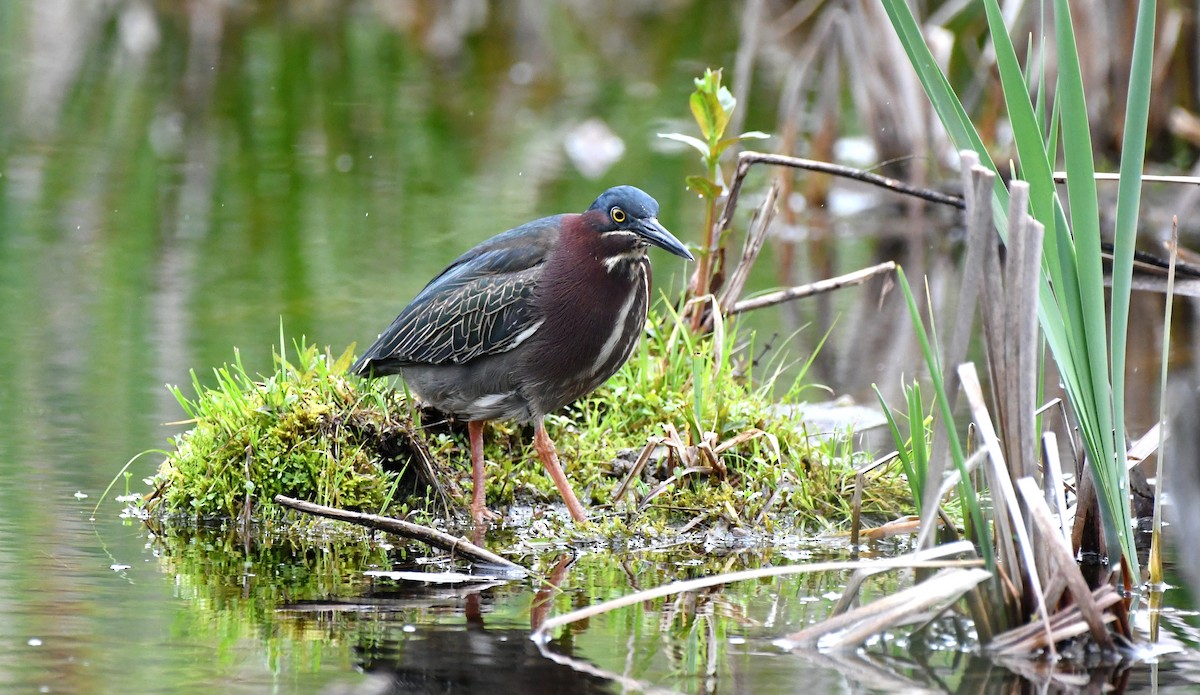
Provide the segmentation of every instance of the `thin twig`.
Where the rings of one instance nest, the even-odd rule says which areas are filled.
[[[663,437],[653,436],[647,442],[633,465],[613,496],[611,504],[616,505],[624,496],[633,482],[638,479],[653,453],[663,442]]]
[[[1143,182],[1154,183],[1167,183],[1189,185],[1200,185],[1200,177],[1175,175],[1154,175],[1144,174],[1140,177]],[[1097,181],[1119,181],[1120,173],[1112,172],[1094,172],[1093,179]],[[1056,182],[1065,182],[1067,178],[1066,172],[1054,172],[1053,177]]]
[[[865,475],[859,471],[855,476],[855,481],[852,499],[852,511],[850,543],[852,552],[857,553],[861,527],[861,514],[862,490],[865,484]]]
[[[855,474],[855,486],[852,503],[851,547],[853,552],[857,552],[861,527],[861,512],[862,492],[866,482],[866,473],[874,470],[878,467],[894,460],[898,455],[897,450],[884,455],[865,465],[856,467]]]
[[[412,539],[463,557],[479,565],[502,568],[506,573],[519,573],[523,575],[529,573],[525,568],[468,541],[438,530],[391,517],[355,512],[317,504],[276,494],[274,501],[283,506],[302,512],[355,524]]]
[[[1145,291],[1166,294],[1168,290],[1168,283],[1166,279],[1154,276],[1139,276],[1133,278],[1131,289],[1141,291]],[[1173,288],[1169,288],[1173,297],[1186,297],[1195,298],[1200,297],[1200,280],[1192,279],[1175,279]],[[1110,286],[1109,278],[1105,277],[1105,286]],[[1179,268],[1177,267],[1175,273],[1179,275]]]
[[[1159,451],[1164,443],[1167,432],[1161,425],[1166,419],[1160,417],[1160,422],[1157,423],[1130,445],[1125,457],[1125,467],[1127,471],[1139,465],[1149,457]]]
[[[779,189],[778,181],[770,186],[762,204],[752,220],[746,235],[741,256],[737,265],[720,292],[719,305],[724,312],[729,313],[730,307],[738,301],[762,248],[775,215],[775,207]]]
[[[963,198],[912,185],[887,177],[859,169],[815,160],[751,151],[746,151],[739,155],[735,175],[724,210],[720,219],[719,227],[723,233],[730,225],[744,179],[751,167],[761,163],[807,170],[830,174],[863,182],[933,202],[959,208],[964,208]]]
[[[819,172],[859,181],[938,204],[964,209],[966,204],[962,197],[909,184],[860,169],[815,160],[751,151],[747,151],[740,154],[728,197],[717,227],[722,234],[730,227],[744,180],[750,169],[756,164],[769,164]],[[1200,185],[1200,177],[1143,175],[1143,181],[1195,185]],[[1135,251],[1135,259],[1163,269],[1167,267],[1167,261],[1151,254]],[[1200,274],[1200,269],[1179,262],[1177,273],[1194,277]],[[1104,181],[1117,179],[1118,175],[1114,173],[1099,172],[1094,175],[1094,179]],[[1055,174],[1057,181],[1065,180],[1065,174],[1060,172]],[[1111,244],[1104,242],[1101,249],[1111,252]],[[1155,288],[1138,288],[1134,289],[1152,289],[1162,291]]]
[[[879,274],[894,272],[896,265],[892,260],[842,275],[769,293],[737,302],[729,310],[729,314],[735,314],[778,304],[783,302],[827,292],[862,283]]]

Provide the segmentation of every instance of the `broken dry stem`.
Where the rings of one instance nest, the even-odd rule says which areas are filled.
[[[945,568],[923,582],[788,636],[781,642],[793,649],[819,645],[824,649],[843,649],[857,647],[872,636],[901,624],[939,603],[954,601],[992,575],[984,569]]]

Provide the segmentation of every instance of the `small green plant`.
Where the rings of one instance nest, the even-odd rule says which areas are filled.
[[[962,443],[946,387],[946,377],[934,342],[921,320],[921,313],[902,268],[897,267],[897,277],[908,307],[934,391],[934,399],[949,446],[950,459],[960,476],[957,487],[964,521],[970,537],[976,544],[988,570],[995,572],[996,552],[990,528],[985,522],[983,509],[977,492],[972,485],[967,466],[966,449]],[[914,449],[910,465],[914,473],[921,468],[927,468],[928,456],[920,457],[924,444],[923,439],[929,436],[920,405],[919,390],[915,402],[910,391],[909,400],[910,418],[914,408],[921,419],[920,424],[910,422],[910,435]],[[889,412],[888,419],[899,448],[903,441]],[[917,487],[923,494],[926,486],[940,482],[926,480]],[[918,509],[922,508],[923,497],[916,499]]]
[[[695,88],[689,99],[690,108],[703,139],[680,133],[659,133],[659,137],[684,143],[699,151],[706,174],[687,176],[686,185],[704,200],[705,208],[704,230],[697,260],[697,266],[689,292],[691,297],[703,297],[718,289],[724,269],[726,239],[716,227],[718,202],[726,192],[726,184],[720,168],[720,158],[732,146],[747,139],[764,139],[770,136],[760,131],[750,131],[726,138],[725,133],[737,103],[731,92],[721,82],[722,70],[706,69],[704,76],[694,80]],[[703,306],[696,304],[692,316],[693,331],[700,327]]]
[[[932,441],[934,434],[932,428],[933,418],[927,416],[918,381],[903,386],[907,411],[907,418],[909,425],[909,434],[907,438],[901,431],[900,426],[877,386],[872,385],[889,425],[889,429],[897,446],[897,454],[911,493],[914,508],[920,510],[923,502]]]

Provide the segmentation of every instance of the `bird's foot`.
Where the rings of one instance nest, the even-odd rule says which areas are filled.
[[[474,522],[477,526],[488,524],[501,520],[502,516],[490,510],[483,506],[475,507],[473,506],[471,511]]]

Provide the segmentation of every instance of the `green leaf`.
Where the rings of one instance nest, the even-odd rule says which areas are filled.
[[[731,115],[736,106],[736,100],[730,91],[724,86],[720,86],[716,93],[718,101],[724,113]]]
[[[901,462],[902,468],[908,478],[908,482],[913,499],[914,506],[919,512],[922,502],[922,496],[920,490],[923,481],[917,479],[908,443],[899,429],[899,425],[894,416],[891,409],[876,384],[872,382],[871,387],[876,395],[892,435],[893,441],[897,448],[897,456]],[[911,431],[916,427],[910,422],[910,439],[914,438]]]
[[[703,157],[707,159],[710,155],[709,147],[707,143],[695,137],[679,133],[658,133],[656,137],[681,142],[694,148],[700,152]]]
[[[694,79],[694,84],[697,92],[714,92],[720,87],[722,72],[721,67],[714,71],[710,68],[706,68],[705,73],[702,77]]]
[[[1101,258],[1098,200],[1094,176],[1095,171],[1079,55],[1076,47],[1069,6],[1066,0],[1055,0],[1055,25],[1059,59],[1059,76],[1057,93],[1062,94],[1063,104],[1062,142],[1066,171],[1071,223],[1074,235],[1084,322],[1084,361],[1096,386],[1090,393],[1096,429],[1094,438],[1099,445],[1092,461],[1106,534],[1119,539],[1131,567],[1136,571],[1138,564],[1131,534],[1124,465],[1124,452],[1116,452],[1109,367],[1104,280]],[[1120,557],[1117,548],[1109,545],[1110,561]]]
[[[736,100],[726,87],[721,86],[721,70],[707,69],[704,77],[695,79],[696,89],[690,97],[689,102],[694,117],[705,139],[711,144],[720,140],[728,123],[732,112],[736,105]]]
[[[330,374],[342,374],[346,373],[353,362],[356,343],[351,343],[340,357],[339,356],[330,369]]]
[[[919,382],[914,381],[911,386],[906,388],[910,429],[911,463],[916,484],[909,482],[913,489],[919,513],[923,513],[921,506],[924,499],[924,488],[929,465],[930,454],[927,436],[932,436],[926,423]]]
[[[752,139],[769,139],[772,135],[759,131],[749,131],[733,137],[723,139],[718,142],[714,151],[714,155],[718,156],[726,150],[730,146],[739,142]]]
[[[1146,137],[1153,67],[1155,15],[1155,2],[1143,0],[1139,5],[1135,31],[1122,145],[1114,237],[1114,255],[1112,268],[1111,361],[1114,423],[1125,422],[1125,373],[1129,307],[1135,241],[1136,241],[1146,143]],[[1123,427],[1116,427],[1116,452],[1123,452],[1126,448]],[[1125,494],[1127,481],[1120,480],[1118,494]],[[1164,379],[1167,362],[1164,357]]]
[[[712,199],[718,198],[722,192],[722,187],[714,181],[697,175],[689,176],[685,179],[688,188],[707,198]]]
[[[1052,228],[1055,187],[1053,183],[1052,170],[1032,103],[1029,97],[1024,76],[1013,45],[1008,36],[1002,13],[996,1],[990,0],[984,6],[992,36],[1007,109],[1017,149],[1021,175],[1030,185],[1030,202],[1033,216],[1040,221],[1048,230]],[[1007,231],[1002,226],[1001,235]]]
[[[724,119],[727,123],[727,118],[722,119],[720,104],[714,95],[708,92],[696,91],[689,98],[690,108],[703,136],[710,142],[719,139],[723,126],[719,123]]]

